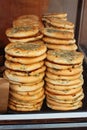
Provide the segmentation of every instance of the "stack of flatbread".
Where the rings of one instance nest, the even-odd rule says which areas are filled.
[[[68,21],[67,18],[67,14],[65,13],[63,14],[51,14],[43,15],[42,20],[44,24],[45,28],[42,29],[42,33],[44,34],[43,40],[46,44],[48,49],[56,49],[56,50],[60,49],[65,50],[75,50],[77,49],[77,45],[75,44],[76,40],[74,38],[74,25],[73,23]]]
[[[82,74],[83,70],[82,64],[83,62],[83,54],[80,52],[73,51],[59,50],[48,50],[47,55],[47,59],[45,63],[47,67],[46,76],[45,78],[46,82],[45,92],[46,94],[46,100],[47,106],[51,108],[51,109],[58,110],[63,110],[65,111],[70,110],[74,110],[79,108],[82,107],[82,100],[84,97],[83,89],[82,86],[84,81],[83,78]]]
[[[6,36],[7,36],[9,41],[13,43],[14,42],[19,42],[17,43],[24,42],[29,42],[38,40],[42,39],[43,35],[40,31],[40,30],[43,26],[38,16],[34,15],[21,15],[23,16],[19,16],[17,19],[13,20],[12,27],[7,29],[6,32]]]
[[[45,73],[46,68],[44,64],[44,60],[46,57],[46,45],[41,41],[36,41],[38,42],[20,43],[9,43],[5,48],[5,55],[6,59],[5,64],[6,69],[4,73],[4,77],[10,82],[10,89],[8,107],[13,110],[18,111],[36,111],[41,109],[45,95],[44,94],[44,87],[43,89],[44,84],[44,80],[43,80]]]
[[[6,31],[6,34],[10,42],[5,48],[5,59],[6,57],[5,65],[6,69],[4,73],[4,77],[10,82],[10,86],[9,103],[8,105],[10,109],[18,111],[31,111],[40,110],[42,106],[45,95],[46,95],[46,103],[49,108],[56,110],[64,110],[62,111],[74,110],[82,107],[83,103],[82,101],[84,97],[83,89],[82,87],[84,82],[82,74],[83,70],[83,65],[82,67],[84,57],[82,53],[77,51],[78,47],[77,49],[76,41],[74,37],[74,25],[73,23],[68,21],[67,18],[67,14],[65,13],[61,14],[55,13],[51,14],[49,14],[43,15],[42,19],[43,25],[38,17],[34,15],[24,15],[19,17],[15,20],[13,22],[12,28],[8,28]],[[44,75],[46,83],[44,84]],[[45,59],[45,63],[44,65],[44,61]],[[45,89],[45,93],[44,95],[44,91]],[[47,54],[46,53],[47,50]]]
[[[83,62],[83,57],[84,57],[82,53],[76,51],[77,49],[76,41],[74,37],[74,24],[68,21],[67,19],[67,15],[66,13],[62,14],[52,13],[54,14],[49,14],[43,15],[42,20],[44,24],[44,29],[42,29],[42,33],[44,34],[43,40],[46,44],[48,49],[47,54],[47,58],[45,64],[47,67],[45,80],[46,82],[45,90],[46,98],[46,103],[49,108],[56,110],[61,110],[65,111],[78,109],[78,108],[82,107],[82,100],[84,97],[83,89],[82,86],[84,81],[83,78],[82,74],[83,70],[82,64]]]

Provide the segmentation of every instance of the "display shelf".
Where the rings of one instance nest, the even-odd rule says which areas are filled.
[[[77,110],[71,111],[65,111],[67,112],[61,111],[56,111],[52,110],[46,106],[45,101],[41,110],[42,111],[32,112],[27,112],[25,113],[21,112],[17,112],[9,110],[8,111],[7,113],[1,114],[0,115],[0,129],[13,129],[11,130],[18,129],[40,129],[44,129],[51,128],[49,129],[60,128],[76,128],[87,127],[87,60],[86,63],[84,61],[84,70],[83,74],[84,78],[84,83],[83,87],[85,96],[83,102],[83,107]],[[1,36],[2,48],[7,42],[6,37],[4,34],[5,29],[10,25],[12,20],[18,15],[24,13],[24,11],[26,12],[30,11],[31,12],[35,10],[35,13],[41,15],[42,7],[41,9],[42,5],[39,9],[40,4],[38,4],[38,8],[39,10],[40,11],[36,12],[36,8],[33,7],[31,10],[24,0],[24,5],[23,4],[21,4],[21,5],[14,1],[8,0],[6,4],[6,1],[1,1],[1,23],[2,23],[0,29],[1,27],[1,32],[2,38]],[[86,0],[82,0],[78,1],[78,6],[77,8],[73,10],[73,5],[71,1],[69,6],[69,1],[67,2],[65,1],[66,4],[62,4],[61,5],[61,1],[57,1],[60,3],[59,5],[60,9],[65,7],[65,10],[66,8],[68,9],[67,12],[69,13],[69,17],[76,21],[76,28],[75,32],[77,44],[79,45],[80,41],[81,42],[83,46],[85,42],[85,46],[87,42],[86,34],[87,34],[86,26],[85,26],[87,22],[86,21],[87,18],[85,13],[87,9],[87,4]],[[87,50],[87,49],[83,47],[82,50],[85,51],[85,56],[86,58]],[[77,9],[77,14],[76,18],[77,19],[73,18],[76,12],[75,12]],[[23,10],[19,11],[18,10],[20,10],[20,6]],[[67,7],[70,7],[71,10],[70,11]],[[52,9],[56,10],[55,6]],[[50,6],[49,13],[51,9],[52,8]],[[30,3],[34,3],[33,1]],[[47,7],[47,3],[46,5],[46,9]],[[68,5],[68,6],[64,7],[66,6],[64,5]],[[26,8],[23,8],[24,6],[26,7]],[[56,1],[52,2],[55,3]],[[75,8],[77,5],[76,3],[76,5]],[[21,2],[20,0],[19,2]],[[52,6],[53,7],[53,3]],[[19,12],[19,14],[17,13]],[[2,6],[3,5],[5,6]],[[11,7],[13,8],[10,8]]]

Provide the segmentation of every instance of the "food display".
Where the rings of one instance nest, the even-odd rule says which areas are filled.
[[[10,84],[9,97],[8,107],[12,110],[17,111],[40,111],[41,109],[45,98],[46,100],[46,106],[51,109],[54,110],[66,111],[71,110],[75,110],[82,107],[83,106],[83,102],[82,101],[84,97],[83,86],[84,81],[82,73],[83,71],[83,61],[84,57],[82,53],[76,50],[79,48],[77,47],[75,38],[74,37],[74,25],[73,23],[68,21],[67,18],[67,14],[65,13],[61,14],[55,13],[51,14],[50,12],[50,14],[46,14],[42,16],[42,21],[40,21],[39,17],[34,15],[23,15],[14,20],[13,19],[12,27],[7,29],[6,31],[6,35],[9,41],[8,45],[6,45],[5,50],[5,59],[6,57],[5,64],[4,62],[6,68],[3,74],[4,78],[8,80]]]

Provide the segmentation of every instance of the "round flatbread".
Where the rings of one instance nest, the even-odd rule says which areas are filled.
[[[48,91],[47,90],[45,91],[46,95],[47,95],[54,99],[61,100],[69,101],[70,99],[70,101],[73,100],[74,101],[75,100],[83,94],[83,90],[81,88],[81,90],[73,94],[68,95],[58,94],[51,93]]]
[[[76,89],[77,88],[82,87],[82,86],[84,82],[82,81],[79,82],[73,85],[58,85],[47,82],[46,81],[46,86],[47,86],[51,89],[59,90],[60,91],[65,91],[63,90],[67,91],[72,89]]]
[[[82,107],[82,103],[81,101],[78,105],[70,106],[67,107],[58,105],[59,106],[55,105],[51,104],[52,103],[47,102],[47,106],[52,109],[54,110],[67,111],[71,110],[75,110]]]
[[[39,40],[43,38],[43,33],[42,35],[39,31],[39,33],[32,37],[25,37],[21,38],[23,37],[20,38],[8,37],[8,40],[13,43],[16,42],[20,43],[21,42],[29,42]]]
[[[5,72],[3,75],[3,78],[7,80],[8,82],[12,84],[16,84],[21,86],[22,85],[28,85],[26,86],[30,85],[34,85],[42,81],[42,79],[38,79],[37,81],[29,83],[23,83],[17,82],[10,80],[6,77]]]
[[[57,45],[53,43],[54,44],[46,43],[46,45],[48,49],[59,50],[59,49],[63,50],[72,51],[77,50],[77,45],[75,44],[70,44],[66,45],[60,44],[61,45],[57,44]]]
[[[29,96],[36,95],[42,91],[43,91],[43,87],[42,87],[38,89],[33,91],[15,91],[10,88],[10,92],[13,92],[23,96]]]
[[[32,20],[28,19],[16,19],[18,20],[14,20],[13,23],[13,28],[18,28],[25,27],[26,28],[32,26],[39,29],[37,30],[39,31],[44,27],[41,21],[40,20],[38,21],[34,21],[31,19]]]
[[[51,28],[57,29],[61,31],[66,31],[74,33],[74,28],[68,28],[70,29],[67,28],[57,27],[50,25]]]
[[[22,26],[26,27],[31,25],[35,26],[39,26],[40,22],[39,17],[35,15],[21,15],[23,16],[19,16],[17,19],[13,20],[13,27],[21,27]]]
[[[51,61],[55,63],[64,64],[69,64],[67,65],[74,64],[78,64],[83,62],[84,54],[83,56],[82,52],[73,51],[61,50],[48,50],[47,54],[47,58],[50,62]]]
[[[19,84],[14,84],[10,83],[10,86],[9,86],[11,90],[16,91],[21,91],[19,92],[24,91],[22,92],[29,91],[34,91],[38,89],[43,87],[44,85],[44,81],[42,79],[42,81],[33,85],[27,85],[29,84],[25,85],[27,84],[22,85],[24,84],[21,84],[17,85]]]
[[[41,55],[36,57],[30,58],[32,57],[17,57],[6,54],[5,53],[5,58],[9,61],[10,61],[23,64],[31,64],[42,61],[45,59],[46,59],[46,53],[45,53]]]
[[[19,108],[23,107],[26,108],[31,108],[29,109],[42,105],[42,102],[33,104],[29,103],[28,105],[27,103],[23,104],[17,103],[19,102],[16,103],[10,100],[9,99],[9,104],[11,104]]]
[[[37,74],[45,72],[46,68],[46,66],[43,66],[39,68],[30,72],[28,72],[22,71],[24,72],[20,71],[10,70],[11,74],[21,76],[30,76],[39,75]]]
[[[8,105],[8,106],[11,110],[18,111],[26,112],[29,111],[39,111],[41,109],[42,105],[42,102],[41,105],[37,106],[37,105],[33,107],[32,105],[32,108],[28,107],[21,105],[23,106],[18,106],[11,103],[11,101]]]
[[[11,94],[9,95],[16,99],[24,101],[31,101],[31,102],[35,100],[37,100],[44,95],[44,91],[42,91],[36,95],[32,95],[32,96],[27,95],[25,96],[26,95],[21,95],[17,93],[10,91],[9,93]]]
[[[47,43],[54,44],[60,44],[58,45],[62,44],[64,45],[71,44],[75,44],[76,42],[76,40],[75,39],[69,40],[63,40],[55,38],[47,37],[43,37],[43,41]]]
[[[7,32],[5,32],[7,37],[12,37],[17,38],[20,37],[18,38],[22,37],[26,37],[33,36],[37,34],[39,32],[38,27],[34,26],[28,26],[26,27],[21,27],[13,28],[9,28],[5,31]]]
[[[77,84],[81,82],[83,82],[83,77],[82,76],[74,80],[67,80],[69,79],[66,80],[62,79],[64,80],[60,79],[54,79],[56,80],[52,79],[51,79],[47,77],[45,77],[45,81],[52,84],[57,85],[62,85],[66,86],[69,85],[73,85]]]
[[[13,70],[22,71],[32,71],[37,69],[43,66],[44,65],[44,61],[36,62],[38,63],[28,64],[22,64],[14,62],[11,62],[6,60],[5,63],[5,67],[6,67]]]
[[[45,44],[41,41],[35,41],[37,42],[33,42],[29,43],[31,42],[27,43],[12,43],[8,44],[5,48],[5,52],[10,55],[12,56],[27,57],[32,57],[39,56],[45,53],[47,49]]]
[[[32,105],[37,104],[41,102],[43,102],[43,101],[45,97],[45,95],[42,95],[39,99],[38,97],[38,101],[37,99],[32,101],[20,100],[19,100],[16,98],[14,98],[10,95],[9,101],[14,102],[16,105],[16,103],[21,105],[24,104],[22,105],[27,104],[31,104]]]
[[[72,32],[64,31],[53,28],[47,27],[49,28],[44,28],[41,30],[44,35],[50,37],[62,39],[69,39],[67,40],[71,39],[74,39],[74,33]]]
[[[61,19],[62,18],[66,18],[67,17],[67,13],[47,13],[42,16],[43,17],[47,18],[45,17],[49,18],[47,17],[54,17],[52,18],[56,17]]]
[[[79,73],[72,76],[73,75],[69,76],[71,75],[67,76],[63,75],[65,76],[62,75],[56,75],[50,72],[46,71],[46,77],[48,77],[48,78],[56,80],[56,79],[60,79],[64,80],[62,79],[67,80],[68,79],[69,80],[73,80],[79,78],[82,74],[83,73]]]
[[[61,28],[71,29],[74,28],[74,24],[73,23],[66,20],[59,19],[54,17],[55,18],[51,17],[45,17],[47,18],[43,17],[42,20],[52,25],[53,26]]]
[[[76,93],[82,89],[82,86],[72,89],[68,90],[61,90],[53,89],[47,86],[45,86],[45,89],[50,93],[61,95],[66,95],[66,96],[71,94],[75,94]]]
[[[58,102],[55,100],[51,98],[47,98],[46,101],[52,104],[57,106],[70,107],[78,105],[80,102],[83,102],[81,101],[79,101],[71,103],[64,103]]]
[[[51,68],[47,67],[47,71],[52,73],[56,75],[61,75],[70,76],[80,73],[84,72],[83,71],[83,67],[81,66],[73,68],[63,70],[59,70],[54,68]]]
[[[84,97],[84,93],[81,94],[81,95],[74,99],[74,98],[70,100],[65,99],[67,100],[63,99],[61,99],[60,97],[60,99],[52,97],[53,96],[47,95],[46,94],[46,99],[49,99],[54,101],[54,102],[67,104],[72,103],[76,103],[82,101],[82,100]]]
[[[62,70],[69,69],[81,66],[81,64],[74,65],[72,64],[73,65],[69,64],[71,65],[66,64],[68,65],[64,64],[60,64],[47,61],[45,61],[45,64],[47,67],[59,70]],[[52,59],[51,58],[51,60],[52,60]]]
[[[28,76],[24,76],[16,75],[12,73],[11,74],[11,70],[6,69],[4,73],[5,73],[5,74],[9,81],[10,80],[15,82],[26,83],[30,83],[35,82],[39,80],[42,80],[45,74],[44,72],[42,73],[36,74],[38,75]]]
[[[23,107],[22,106],[30,108],[34,107],[34,105],[37,106],[37,105],[40,106],[43,102],[43,100],[42,100],[39,102],[28,102],[30,101],[26,102],[25,100],[25,102],[21,100],[22,101],[11,98],[13,99],[11,99],[10,97],[9,101],[9,105],[11,103],[12,104],[19,107]]]

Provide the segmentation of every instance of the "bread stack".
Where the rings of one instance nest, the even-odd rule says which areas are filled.
[[[49,108],[56,110],[66,111],[71,110],[75,110],[81,107],[82,107],[82,100],[84,97],[84,95],[82,86],[84,81],[83,82],[83,77],[82,75],[83,69],[82,65],[83,61],[83,55],[81,52],[77,52],[76,49],[77,49],[77,45],[74,43],[76,42],[74,38],[74,24],[68,21],[67,20],[67,14],[46,14],[48,15],[44,15],[42,19],[44,23],[45,28],[41,30],[44,35],[43,40],[46,44],[48,49],[47,54],[47,58],[45,64],[47,67],[45,80],[46,82],[45,90],[46,98],[46,103]]]
[[[44,87],[44,82],[43,78],[45,74],[46,67],[44,65],[44,60],[46,57],[46,47],[42,41],[34,41],[36,42],[26,43],[9,43],[5,48],[5,55],[6,59],[5,64],[6,69],[4,73],[4,77],[10,82],[10,87],[9,100],[8,107],[13,110],[18,111],[36,111],[41,109],[45,95],[44,94],[44,90],[43,85]]]
[[[84,82],[82,74],[83,70],[83,69],[82,65],[84,56],[81,52],[76,51],[77,49],[76,41],[74,37],[74,24],[68,21],[67,20],[67,15],[66,13],[62,14],[58,14],[56,13],[54,14],[48,14],[43,16],[42,19],[43,23],[45,27],[44,28],[42,24],[38,17],[34,15],[24,15],[19,17],[15,20],[13,22],[13,27],[6,30],[6,34],[8,38],[11,43],[6,46],[5,49],[5,59],[6,57],[5,65],[6,69],[4,75],[5,78],[9,80],[10,84],[9,104],[9,108],[13,110],[20,111],[29,111],[40,110],[42,106],[43,102],[43,101],[46,94],[46,103],[49,108],[56,110],[61,110],[65,111],[78,109],[79,108],[83,105],[82,101],[84,97],[83,89],[82,86]],[[43,79],[46,74],[45,78],[46,84],[45,84]],[[47,56],[47,58],[44,66],[44,60]],[[44,85],[45,85],[45,95],[44,93]],[[47,55],[46,53],[47,47],[48,48]],[[46,44],[43,43],[45,42]]]
[[[43,35],[41,34],[40,29],[43,27],[41,22],[38,16],[34,15],[23,15],[17,18],[18,19],[13,20],[12,27],[7,29],[6,32],[6,36],[7,36],[9,41],[13,43],[14,42],[19,42],[17,43],[24,42],[29,42],[38,40],[42,39]]]
[[[47,55],[47,60],[45,64],[46,64],[47,68],[45,80],[46,80],[46,85],[45,90],[46,88],[45,94],[46,92],[46,98],[47,106],[52,109],[57,110],[61,110],[65,111],[70,110],[74,110],[79,108],[82,107],[82,100],[84,97],[83,89],[82,86],[84,81],[83,80],[82,73],[83,69],[82,66],[83,58],[83,54],[80,52],[73,51],[59,50],[48,50]]]
[[[74,24],[68,21],[67,20],[67,14],[65,13],[63,14],[48,14],[43,16],[42,18],[43,24],[44,22],[45,27],[46,28],[42,29],[42,33],[46,36],[43,37],[43,40],[46,44],[48,49],[54,49],[59,50],[57,49],[68,50],[75,50],[77,49],[77,45],[74,43],[76,42],[74,38]]]

